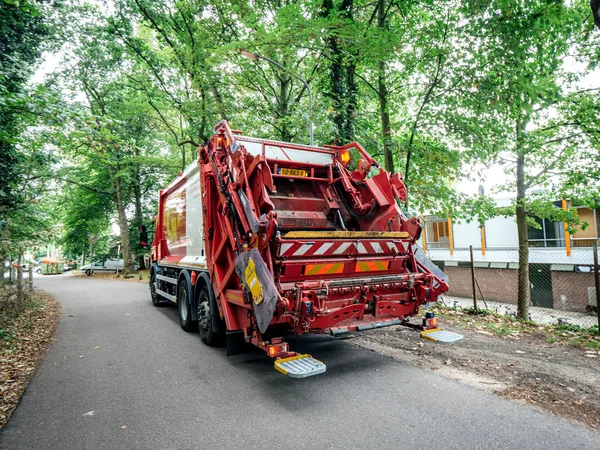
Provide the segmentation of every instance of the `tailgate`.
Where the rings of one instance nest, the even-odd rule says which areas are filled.
[[[325,280],[361,278],[384,275],[407,274],[407,262],[412,258],[410,250],[411,240],[406,232],[324,231],[294,231],[286,234],[282,240],[278,254],[282,261],[280,276],[280,282],[312,281]]]

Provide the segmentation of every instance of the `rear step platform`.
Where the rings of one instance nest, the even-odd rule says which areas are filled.
[[[303,378],[324,373],[326,370],[326,365],[320,361],[307,354],[303,354],[277,360],[274,363],[274,368],[280,372],[292,378]]]
[[[463,339],[463,335],[457,333],[444,330],[440,328],[436,328],[432,329],[426,330],[420,332],[420,337],[426,340],[437,343],[442,344],[455,344],[459,342]]]

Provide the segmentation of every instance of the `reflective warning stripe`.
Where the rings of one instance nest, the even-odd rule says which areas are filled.
[[[336,274],[343,273],[344,263],[332,263],[328,264],[311,264],[305,266],[304,275],[308,276],[311,275],[323,275]]]
[[[371,255],[390,253],[394,255],[404,254],[408,253],[408,244],[402,241],[366,241],[344,242],[286,242],[282,243],[279,254],[286,257],[298,257],[319,256],[344,255],[357,254],[364,255],[373,254]]]
[[[360,272],[379,271],[387,270],[389,266],[389,261],[359,261],[356,265],[356,272]]]
[[[294,252],[294,256],[301,256],[305,254],[313,245],[312,243],[305,243],[307,244],[303,244],[299,249]]]
[[[352,243],[351,243],[345,242],[347,243],[343,243],[332,253],[335,255],[342,254],[346,249],[352,245],[354,244]]]
[[[325,253],[329,248],[333,246],[333,243],[332,242],[328,242],[321,245],[320,246],[314,253],[314,255],[321,255]]]
[[[281,245],[281,247],[280,254],[283,255],[294,245],[291,243],[285,243]]]
[[[368,251],[364,244],[362,242],[358,242],[357,246],[357,251],[362,254],[367,253],[368,253]]]

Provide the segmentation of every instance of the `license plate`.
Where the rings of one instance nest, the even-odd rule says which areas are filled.
[[[292,169],[283,168],[279,168],[277,172],[281,175],[295,176],[306,177],[308,176],[308,172],[304,170]]]

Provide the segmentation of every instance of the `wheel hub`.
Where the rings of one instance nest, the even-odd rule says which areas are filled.
[[[180,300],[177,300],[181,302],[181,310],[183,318],[187,318],[188,316],[188,310],[187,293],[186,295],[184,290]]]
[[[202,299],[198,306],[198,319],[199,325],[202,329],[207,330],[209,329],[210,322],[210,308],[209,303],[207,299]]]

